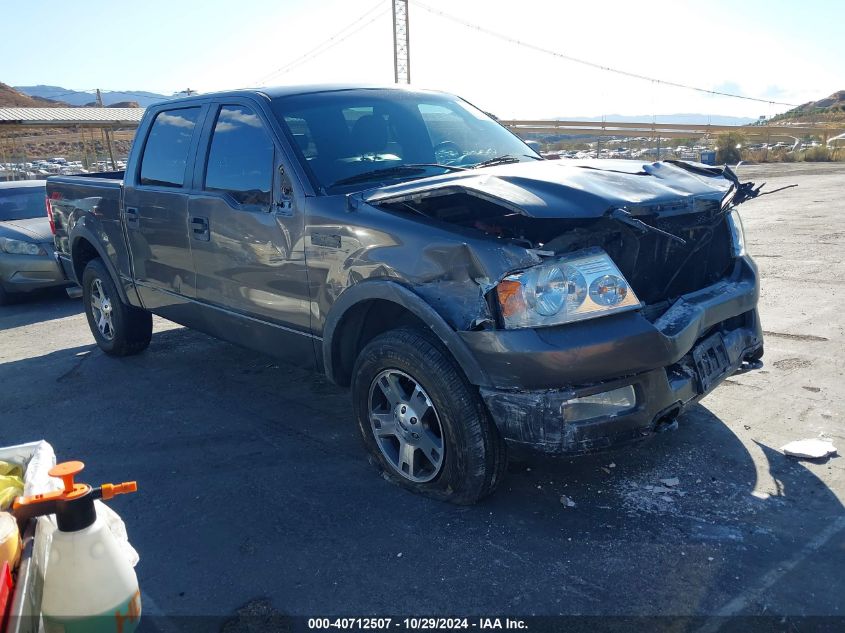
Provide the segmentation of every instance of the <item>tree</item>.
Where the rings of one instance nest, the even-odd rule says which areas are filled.
[[[716,160],[717,163],[724,164],[738,163],[741,159],[741,148],[745,141],[744,136],[739,132],[735,132],[731,131],[720,134],[717,138],[716,151],[717,149]]]

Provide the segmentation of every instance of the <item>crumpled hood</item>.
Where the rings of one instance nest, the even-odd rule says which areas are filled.
[[[29,242],[40,243],[47,243],[52,242],[53,236],[50,227],[49,220],[46,216],[28,219],[10,220],[0,222],[0,236]]]
[[[646,163],[628,160],[604,160],[582,161],[560,160],[525,162],[451,173],[371,190],[361,194],[367,203],[385,203],[461,193],[477,196],[502,205],[530,217],[545,218],[598,218],[613,209],[625,207],[632,215],[658,214],[670,215],[710,209],[718,205],[731,186],[731,182],[722,176],[691,172],[674,164],[666,162]],[[707,166],[690,163],[691,167],[713,169]]]

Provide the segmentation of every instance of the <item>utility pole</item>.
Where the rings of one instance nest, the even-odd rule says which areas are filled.
[[[104,126],[103,130],[110,159],[112,171],[116,171],[116,163],[114,157],[110,132],[107,127],[106,129]],[[104,106],[99,87],[96,91],[96,96],[99,107],[103,108]]]
[[[394,59],[395,83],[411,84],[410,65],[409,29],[408,12],[408,0],[392,0],[393,24]]]

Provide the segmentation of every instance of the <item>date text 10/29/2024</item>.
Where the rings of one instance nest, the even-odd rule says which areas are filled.
[[[430,630],[434,631],[443,630],[525,630],[529,627],[523,620],[511,618],[486,617],[474,618],[420,617],[392,618],[363,617],[359,618],[308,618],[308,628],[314,630],[329,630],[333,629],[344,630]]]

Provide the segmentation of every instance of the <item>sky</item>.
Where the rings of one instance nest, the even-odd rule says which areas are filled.
[[[845,87],[845,3],[838,0],[651,0],[647,2],[604,0],[410,0],[409,12],[412,85],[455,93],[501,118],[532,118],[689,113],[754,117],[774,115],[790,107],[714,96],[602,71],[506,42],[432,12],[440,11],[517,40],[569,56],[663,80],[793,104],[819,99]],[[202,92],[265,85],[363,82],[387,85],[393,82],[391,0],[89,0],[69,3],[58,0],[0,0],[0,81],[12,85],[53,84],[71,89],[140,90],[169,94],[188,88]]]

